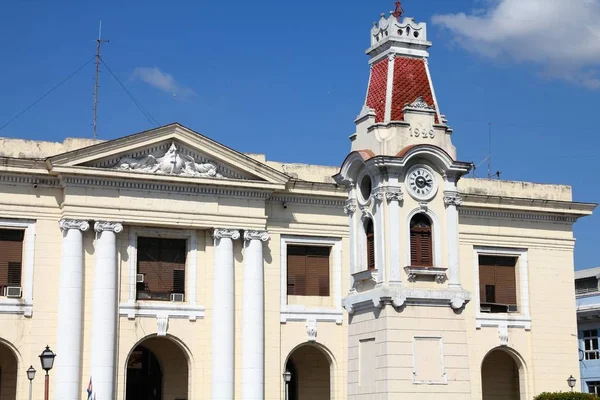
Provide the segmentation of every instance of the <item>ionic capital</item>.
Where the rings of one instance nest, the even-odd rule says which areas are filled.
[[[94,230],[97,232],[109,231],[113,232],[117,234],[123,231],[123,227],[122,223],[118,222],[103,221],[99,221],[94,223]]]
[[[88,230],[89,229],[89,225],[88,221],[82,220],[67,219],[63,219],[59,221],[59,226],[61,230],[62,231],[66,231],[70,229],[77,229],[82,231],[83,232]]]
[[[259,240],[265,242],[269,240],[270,238],[269,234],[267,231],[247,230],[245,231],[244,232],[244,240],[246,241],[255,240]]]
[[[344,206],[344,213],[347,215],[352,215],[357,209],[357,203],[355,199],[347,199]]]
[[[239,230],[230,229],[222,228],[215,228],[213,233],[213,237],[217,239],[228,238],[234,240],[236,240],[240,238],[240,234]]]

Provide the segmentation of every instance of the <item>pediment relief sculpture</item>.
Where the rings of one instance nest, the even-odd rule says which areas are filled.
[[[113,169],[145,173],[207,178],[224,178],[224,176],[218,172],[217,166],[212,163],[199,163],[191,156],[181,153],[173,142],[163,156],[157,157],[151,154],[139,158],[127,157],[122,157]]]

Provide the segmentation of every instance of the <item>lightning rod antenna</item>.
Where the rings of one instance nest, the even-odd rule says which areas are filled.
[[[492,124],[490,121],[489,126],[489,139],[488,158],[488,179],[491,179],[491,161],[492,155],[491,151],[492,147]]]
[[[100,20],[99,27],[99,33],[97,41],[97,48],[95,62],[96,67],[95,68],[95,82],[94,99],[93,122],[93,138],[96,139],[97,137],[97,116],[98,100],[99,78],[99,65],[101,60],[100,55],[101,44],[105,42],[109,42],[109,40],[101,40],[101,22]]]

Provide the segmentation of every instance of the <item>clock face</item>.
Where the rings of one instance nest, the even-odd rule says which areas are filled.
[[[413,168],[408,174],[407,183],[408,188],[412,196],[420,200],[428,199],[435,194],[436,184],[436,180],[434,174],[427,168],[421,166]]]

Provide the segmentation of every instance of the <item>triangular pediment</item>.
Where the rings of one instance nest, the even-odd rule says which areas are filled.
[[[289,180],[288,176],[258,161],[210,139],[179,124],[169,125],[54,156],[47,159],[51,167],[57,171],[74,170],[87,171],[87,175],[97,172],[108,173],[112,172],[121,176],[135,177],[169,176],[199,180],[207,179],[216,180],[248,181],[284,184]]]

